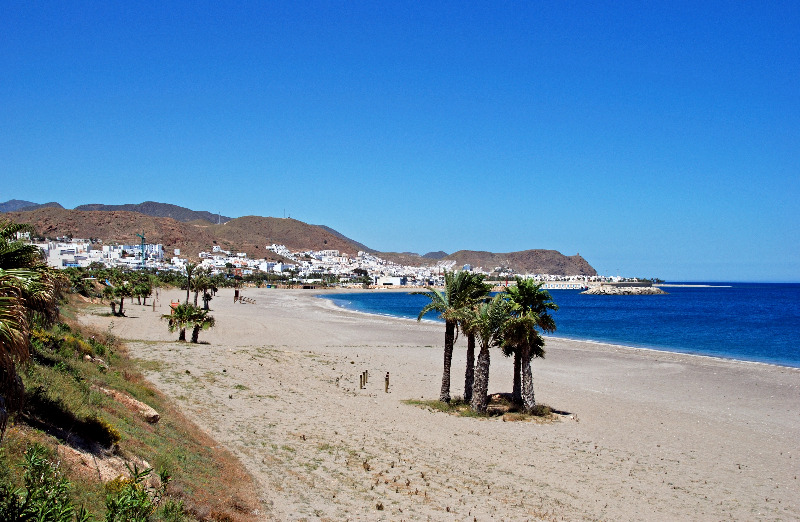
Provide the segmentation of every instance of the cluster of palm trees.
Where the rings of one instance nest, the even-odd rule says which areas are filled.
[[[201,292],[204,305],[203,310],[209,310],[208,304],[212,299],[212,295],[218,291],[218,278],[213,276],[209,272],[198,267],[197,263],[188,262],[184,268],[186,275],[186,288],[187,292],[186,299],[187,304],[189,300],[190,292],[194,291],[194,306],[198,307],[198,297]]]
[[[190,303],[182,303],[173,307],[171,313],[162,315],[162,319],[168,321],[168,327],[170,332],[179,331],[179,341],[186,341],[186,328],[192,327],[191,343],[198,343],[199,333],[201,330],[205,330],[215,325],[215,320],[213,316],[209,315],[209,311],[195,306]]]
[[[112,299],[110,305],[112,310],[112,315],[124,317],[124,302],[125,298],[138,298],[138,304],[147,304],[146,299],[152,296],[154,289],[159,283],[155,276],[144,274],[131,273],[120,273],[109,281],[113,284],[106,287],[103,292],[104,296]],[[119,299],[119,305],[117,309],[116,302],[112,300]]]
[[[17,233],[24,232],[33,233],[33,229],[28,225],[2,221],[0,225],[0,440],[4,431],[9,414],[20,408],[24,392],[22,382],[16,371],[17,365],[30,358],[30,333],[34,327],[51,325],[58,317],[59,311],[58,304],[61,290],[66,284],[66,279],[57,271],[45,266],[41,249],[33,245],[25,244],[17,240]]]
[[[483,275],[462,271],[445,273],[445,284],[442,290],[430,287],[424,292],[415,292],[429,298],[430,302],[419,312],[418,321],[429,312],[437,312],[445,322],[444,366],[440,396],[441,401],[450,403],[451,362],[456,336],[460,331],[467,336],[467,365],[465,373],[464,398],[476,412],[485,412],[487,408],[490,360],[490,347],[500,347],[505,355],[514,357],[514,379],[512,401],[521,411],[530,412],[536,407],[531,368],[532,359],[544,356],[544,340],[541,334],[555,331],[556,326],[551,312],[559,309],[547,291],[541,288],[542,284],[530,279],[516,278],[516,285],[508,287],[501,293],[491,296],[491,286],[485,283]],[[480,346],[476,362],[475,355],[476,341]]]
[[[199,332],[215,326],[215,318],[209,314],[208,302],[212,299],[210,292],[216,292],[217,288],[212,278],[205,272],[198,268],[198,264],[189,262],[185,265],[186,279],[186,299],[184,303],[173,306],[170,314],[162,315],[162,319],[167,321],[170,332],[179,331],[179,341],[186,341],[186,330],[190,325],[192,329],[191,343],[198,343]],[[203,292],[204,307],[202,309],[197,306],[199,292]],[[194,303],[189,303],[190,293],[193,289],[194,293]]]

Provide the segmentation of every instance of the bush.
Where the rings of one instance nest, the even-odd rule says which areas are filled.
[[[62,474],[58,466],[51,461],[49,451],[40,444],[33,444],[25,451],[23,464],[24,472],[24,488],[14,488],[7,473],[0,476],[0,521],[89,522],[93,516],[82,507],[75,506],[70,496],[70,483]],[[107,495],[106,505],[107,511],[105,519],[109,522],[148,522],[163,498],[169,477],[165,472],[161,473],[161,486],[151,495],[145,488],[143,482],[152,469],[140,470],[135,466],[130,470],[131,478],[119,477],[106,485]],[[161,510],[163,520],[178,522],[184,520],[182,502],[166,501]]]
[[[5,520],[43,520],[55,522],[89,521],[90,516],[83,507],[76,509],[69,496],[69,481],[63,477],[58,467],[49,461],[47,449],[38,444],[34,444],[26,451],[23,465],[25,469],[24,478],[25,488],[16,490],[6,481],[0,485],[0,519]]]

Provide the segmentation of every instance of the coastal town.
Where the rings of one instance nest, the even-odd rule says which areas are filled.
[[[457,266],[453,260],[439,260],[434,264],[423,266],[408,266],[389,261],[369,252],[358,251],[354,257],[338,250],[321,250],[291,251],[282,244],[265,244],[265,258],[253,259],[245,253],[226,250],[214,244],[209,250],[200,252],[196,258],[182,255],[179,248],[167,253],[161,244],[106,244],[101,240],[60,237],[53,240],[32,242],[44,252],[48,265],[56,268],[85,267],[100,265],[134,270],[145,269],[183,272],[190,261],[210,274],[233,274],[243,276],[256,276],[263,273],[265,280],[272,276],[303,284],[333,283],[342,286],[417,287],[441,285],[446,271],[463,270],[486,275],[490,280],[501,281],[513,280],[515,276],[531,277],[545,283],[545,288],[586,290],[592,283],[616,282],[622,279],[597,276],[516,273],[507,267],[473,267],[469,265]]]

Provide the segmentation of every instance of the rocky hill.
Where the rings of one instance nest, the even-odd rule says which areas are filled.
[[[137,212],[123,211],[84,211],[53,208],[42,208],[32,211],[9,212],[4,215],[13,221],[33,224],[39,235],[50,238],[65,236],[81,238],[101,238],[107,243],[137,244],[141,241],[136,234],[142,233],[148,242],[163,244],[166,254],[171,254],[173,249],[180,248],[182,255],[194,256],[201,251],[210,251],[213,245],[219,245],[222,249],[243,252],[256,259],[278,257],[265,249],[268,244],[274,243],[285,244],[290,250],[322,249],[336,249],[354,256],[360,247],[314,225],[309,225],[296,220],[250,216],[234,219],[219,225],[202,222],[186,223],[170,218],[148,216]]]
[[[282,244],[294,251],[334,249],[352,256],[359,251],[367,251],[399,264],[414,266],[433,265],[441,261],[452,261],[457,268],[467,264],[490,271],[499,267],[508,268],[521,273],[544,273],[562,275],[596,275],[596,271],[580,255],[566,256],[554,250],[528,250],[519,252],[499,253],[463,250],[449,255],[443,252],[433,252],[423,256],[413,253],[381,253],[351,239],[328,227],[308,224],[292,219],[252,216],[230,219],[218,225],[204,219],[197,219],[197,212],[181,213],[184,218],[195,216],[194,221],[184,221],[171,217],[154,217],[137,211],[121,210],[70,210],[59,207],[39,207],[32,211],[30,205],[23,210],[4,213],[12,221],[32,224],[40,235],[47,237],[69,236],[81,238],[99,238],[107,243],[138,244],[141,239],[135,234],[142,233],[148,242],[163,244],[166,254],[171,255],[174,248],[179,248],[183,256],[195,256],[202,251],[210,251],[215,244],[226,250],[245,252],[253,259],[279,259],[276,255],[266,250],[266,246],[273,243]],[[183,209],[173,205],[144,203],[133,206],[156,211],[170,208]]]
[[[490,271],[496,268],[510,268],[518,272],[531,274],[542,273],[562,275],[581,275],[592,276],[597,275],[596,270],[583,258],[578,254],[571,256],[566,256],[555,250],[536,249],[506,253],[496,253],[481,251],[459,251],[449,255],[444,259],[456,261],[456,267],[468,264],[475,268],[480,267]]]
[[[454,261],[454,266],[459,268],[467,264],[474,268],[481,268],[490,272],[498,268],[509,268],[519,273],[527,273],[531,274],[542,273],[557,275],[585,275],[590,276],[597,275],[596,270],[583,258],[578,254],[571,256],[566,256],[555,250],[534,249],[516,252],[504,253],[495,253],[484,251],[475,251],[463,250],[448,255],[443,252],[430,253],[423,256],[411,253],[381,253],[380,256],[400,264],[414,266],[432,265],[444,261]]]

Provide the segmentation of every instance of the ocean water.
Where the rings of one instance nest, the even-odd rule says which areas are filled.
[[[551,295],[560,308],[554,315],[558,328],[555,337],[585,340],[789,366],[800,367],[800,284],[734,283],[710,283],[703,287],[664,287],[669,296],[615,296],[585,295],[573,290],[551,290]],[[374,291],[362,293],[321,295],[340,306],[369,313],[414,318],[428,301],[426,297],[407,293]],[[434,313],[425,318],[436,319]]]

